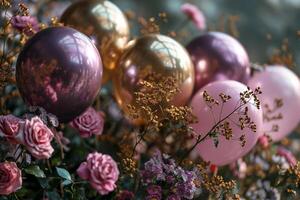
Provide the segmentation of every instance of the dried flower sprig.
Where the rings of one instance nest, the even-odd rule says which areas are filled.
[[[9,14],[7,13],[11,13],[12,6],[11,1],[1,0],[1,9],[3,13],[1,17],[1,21],[0,34],[1,38],[0,63],[1,68],[0,71],[0,90],[2,90],[6,85],[10,83],[14,83],[13,71],[12,67],[16,60],[18,53],[29,37],[33,35],[39,29],[37,20],[33,17],[29,15],[29,10],[26,5],[22,3],[18,4],[17,10],[14,15]]]
[[[295,67],[296,64],[293,52],[292,51],[289,46],[289,42],[287,38],[285,38],[282,42],[281,46],[279,48],[275,49],[273,54],[270,58],[269,60],[269,64],[275,64],[284,65],[290,67]]]
[[[160,28],[156,21],[157,20],[153,17],[149,18],[148,20],[142,17],[140,17],[139,16],[138,21],[142,27],[140,31],[142,35],[144,35],[154,33],[160,33]]]
[[[200,180],[199,184],[202,188],[203,189],[207,191],[212,198],[221,199],[222,199],[223,196],[225,199],[239,199],[239,195],[237,194],[236,193],[237,186],[236,181],[232,180],[230,180],[226,181],[221,175],[218,175],[214,173],[209,173],[209,163],[205,162],[201,162],[201,163],[195,165],[198,173],[198,176],[202,178],[198,179]]]
[[[230,96],[223,93],[218,94],[220,99],[221,99],[221,103],[205,91],[203,93],[203,99],[211,111],[214,106],[218,106],[221,104],[221,111],[219,115],[219,119],[209,131],[203,136],[200,133],[198,136],[195,143],[188,149],[186,155],[185,153],[180,162],[200,143],[209,137],[213,139],[216,147],[218,146],[218,136],[223,135],[227,140],[231,139],[233,135],[232,130],[229,123],[233,121],[229,118],[236,113],[240,114],[239,123],[232,122],[239,126],[242,131],[244,128],[248,128],[255,132],[256,132],[256,126],[254,122],[250,118],[248,115],[248,107],[246,106],[252,99],[257,109],[260,109],[260,102],[257,96],[262,93],[259,87],[253,91],[249,88],[243,92],[240,93],[240,99],[238,103],[237,101],[237,106],[229,114],[222,118],[221,117],[223,108],[223,104],[229,101],[232,98]],[[245,146],[246,141],[245,139],[245,135],[242,135],[239,139],[241,146]],[[214,113],[211,114],[214,116]]]
[[[188,125],[196,121],[195,115],[193,116],[191,108],[184,106],[176,106],[172,105],[172,101],[175,94],[179,92],[178,84],[175,78],[171,77],[164,77],[163,79],[161,74],[149,74],[144,80],[140,82],[140,91],[135,93],[136,106],[132,105],[128,106],[132,118],[135,119],[141,118],[146,121],[146,125],[143,129],[139,131],[138,138],[133,150],[134,152],[136,147],[142,140],[145,140],[146,134],[151,144],[155,140],[163,148],[179,143],[178,146],[182,145],[183,140],[173,139],[176,137],[190,137],[193,131]]]

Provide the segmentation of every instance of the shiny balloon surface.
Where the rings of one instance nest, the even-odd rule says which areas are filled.
[[[198,118],[198,122],[192,125],[195,132],[203,137],[212,130],[213,127],[226,123],[228,124],[228,128],[222,130],[214,129],[216,137],[208,137],[198,144],[194,151],[206,161],[219,166],[230,164],[248,153],[255,145],[262,133],[263,119],[262,109],[258,109],[255,104],[253,97],[244,104],[241,104],[241,100],[240,93],[247,91],[247,86],[236,81],[225,80],[227,81],[218,81],[208,84],[195,94],[191,102],[191,106],[193,110],[193,114]],[[244,113],[247,106],[247,116],[249,120],[255,124],[256,131],[254,131],[248,127],[241,128],[240,124],[240,120],[245,118]],[[204,100],[204,93],[206,93],[220,103],[213,105]],[[228,101],[223,102],[220,94],[228,95],[231,97]],[[232,136],[231,138],[225,138],[225,130],[231,132]],[[240,138],[245,137],[245,142],[244,147],[241,143]],[[216,138],[218,142],[216,144]]]
[[[250,66],[249,59],[247,53],[241,44],[237,40],[230,36],[224,33],[216,32],[209,32],[192,40],[187,46],[187,49],[190,55],[195,67],[195,87],[194,91],[196,92],[205,85],[214,81],[223,80],[235,80],[244,83],[246,83],[250,76]]]
[[[129,39],[129,34],[130,34],[128,22],[125,16],[122,12],[116,5],[109,1],[103,0],[89,0],[87,1],[80,1],[72,4],[62,15],[61,20],[65,25],[70,26],[89,36],[95,43],[98,49],[103,60],[104,68],[104,76],[108,76],[109,70],[116,68],[116,63]]]
[[[273,141],[280,141],[294,130],[300,122],[300,81],[296,74],[292,71],[286,67],[280,66],[268,66],[261,72],[257,73],[250,79],[248,83],[249,87],[253,88],[260,87],[262,91],[261,100],[264,117],[263,133],[270,136]]]
[[[48,28],[39,32],[28,41],[18,57],[16,69],[16,75],[17,85],[24,100],[30,105],[44,107],[48,112],[57,116],[60,122],[67,122],[73,119],[84,111],[87,107],[91,105],[97,94],[101,86],[102,72],[102,64],[99,52],[87,36],[71,28],[63,27],[56,27],[54,28]]]
[[[156,74],[162,77],[173,77],[177,82],[180,92],[175,95],[172,102],[176,105],[185,105],[192,94],[194,82],[194,68],[189,56],[185,49],[177,42],[169,37],[157,34],[152,34],[150,35],[144,36],[130,42],[129,46],[120,59],[118,68],[113,78],[114,88],[114,92],[118,103],[126,114],[128,111],[126,106],[130,104],[136,106],[136,101],[134,93],[139,91],[139,82],[145,79],[149,74]]]

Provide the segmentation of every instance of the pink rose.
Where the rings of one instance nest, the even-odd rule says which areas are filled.
[[[116,181],[118,180],[119,172],[116,162],[108,155],[101,154],[101,153],[96,152],[94,153],[90,153],[87,157],[87,161],[82,163],[81,164],[79,168],[77,169],[77,173],[82,179],[87,180],[88,180],[93,188],[98,191],[101,195],[105,195],[112,191],[116,188]]]
[[[181,6],[181,11],[188,17],[192,20],[196,27],[200,30],[205,30],[206,28],[206,21],[205,17],[202,12],[198,7],[194,5],[189,3],[186,3]]]
[[[293,167],[297,164],[297,160],[292,153],[288,150],[282,147],[278,147],[277,151],[277,155],[284,157],[291,167]]]
[[[32,120],[25,120],[24,130],[23,135],[24,139],[24,143],[27,149],[31,154],[33,156],[38,159],[46,159],[50,158],[54,150],[53,149],[51,145],[51,140],[53,139],[54,135],[51,130],[47,127],[39,117],[34,117],[30,119]]]
[[[101,113],[96,112],[92,107],[89,107],[84,113],[73,120],[70,124],[72,127],[76,128],[79,132],[81,137],[86,138],[92,136],[93,134],[98,135],[102,134],[104,123],[103,114]]]
[[[21,119],[16,117],[12,115],[8,115],[4,116],[0,116],[0,136],[5,138],[12,143],[16,144],[21,142],[17,137],[18,133],[19,135],[20,125]]]
[[[21,170],[17,167],[16,163],[12,162],[3,162],[5,163],[0,163],[0,195],[8,195],[16,191],[21,188],[22,184]]]

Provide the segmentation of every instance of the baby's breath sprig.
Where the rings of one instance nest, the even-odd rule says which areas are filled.
[[[154,33],[160,33],[160,28],[158,24],[157,25],[157,20],[153,17],[149,18],[148,20],[143,17],[139,17],[138,20],[139,23],[142,27],[140,31],[142,35],[144,35]]]
[[[238,195],[234,193],[234,189],[236,188],[236,183],[234,180],[230,180],[226,181],[221,175],[213,174],[209,173],[208,169],[209,165],[209,163],[205,162],[203,162],[196,165],[196,168],[199,173],[200,177],[201,177],[199,185],[201,185],[203,189],[207,190],[211,196],[216,197],[214,198],[220,199],[221,194],[222,195],[227,198],[224,199],[239,199],[239,195]]]
[[[158,13],[157,17],[151,17],[148,19],[147,19],[143,17],[139,17],[137,18],[138,22],[139,23],[141,27],[140,31],[142,35],[152,34],[153,33],[158,34],[161,32],[160,25],[163,24],[168,23],[168,16],[166,12],[161,12],[159,13]]]
[[[23,3],[19,3],[18,6],[18,8],[17,15],[26,16],[30,15],[29,14],[29,10],[27,6]]]
[[[6,9],[11,7],[11,0],[1,0],[1,5],[0,3],[1,8]]]
[[[58,27],[63,26],[65,25],[59,21],[58,17],[51,17],[51,22],[50,26],[54,27]]]
[[[150,73],[139,84],[140,88],[138,92],[135,93],[136,104],[127,106],[132,119],[145,119],[146,125],[143,129],[139,131],[138,137],[134,146],[133,151],[134,152],[137,145],[144,139],[147,134],[148,142],[153,143],[154,139],[157,145],[165,150],[167,150],[164,148],[176,150],[177,149],[167,147],[171,145],[181,146],[186,137],[190,137],[193,131],[188,125],[196,121],[195,115],[193,116],[191,108],[184,106],[176,106],[172,104],[173,97],[179,92],[177,80],[173,76],[163,78],[161,74]]]
[[[120,151],[120,153],[118,153],[119,158],[120,156],[121,162],[121,167],[125,174],[127,174],[131,177],[134,177],[135,173],[136,175],[137,167],[137,162],[131,155],[131,151],[132,147],[129,135],[127,133],[123,138],[123,139],[119,145]]]

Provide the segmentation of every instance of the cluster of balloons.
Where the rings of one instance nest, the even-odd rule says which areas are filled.
[[[171,102],[177,105],[185,105],[190,103],[199,122],[192,127],[200,134],[209,131],[216,123],[210,112],[217,113],[220,118],[229,113],[234,109],[241,93],[247,89],[246,84],[254,89],[257,85],[262,88],[262,109],[259,109],[252,104],[247,105],[248,109],[248,115],[256,125],[257,133],[253,133],[233,127],[233,140],[227,140],[221,135],[217,149],[213,144],[213,139],[209,138],[197,146],[197,151],[203,159],[217,165],[224,165],[236,160],[247,153],[255,144],[260,135],[270,133],[271,138],[276,141],[288,134],[300,122],[300,85],[299,78],[289,70],[283,67],[270,67],[250,78],[250,62],[246,51],[238,41],[227,34],[216,32],[209,32],[192,40],[185,48],[172,38],[158,34],[149,34],[130,41],[129,25],[126,18],[120,9],[112,3],[106,0],[75,1],[62,15],[61,22],[70,27],[56,27],[42,30],[30,39],[18,57],[16,74],[17,84],[23,98],[28,104],[43,107],[48,111],[56,115],[61,122],[66,122],[70,121],[83,112],[94,100],[102,84],[111,78],[113,81],[115,97],[122,110],[127,113],[127,104],[136,104],[135,93],[139,90],[138,83],[145,78],[145,72],[175,77],[180,90]],[[215,107],[211,110],[202,98],[204,91],[217,98],[223,93],[231,96],[231,100],[221,107]],[[247,143],[242,148],[238,140],[244,133]],[[238,116],[233,113],[232,120],[238,120]],[[276,110],[271,108],[276,101]],[[272,116],[274,112],[279,112],[276,117]],[[279,130],[274,132],[274,126]]]
[[[284,66],[266,66],[263,71],[255,73],[253,77],[250,76],[250,65],[248,56],[246,52],[239,42],[226,34],[213,32],[205,34],[191,41],[187,46],[187,48],[195,67],[195,84],[194,95],[191,102],[194,113],[198,118],[199,123],[192,125],[197,133],[202,135],[208,132],[217,122],[218,113],[220,113],[220,119],[229,112],[235,109],[236,105],[240,97],[240,93],[247,89],[246,84],[253,90],[259,86],[263,94],[259,96],[261,103],[261,109],[257,109],[251,104],[246,105],[249,110],[248,115],[256,125],[256,133],[252,133],[249,129],[243,129],[233,124],[239,121],[235,113],[231,118],[233,136],[231,140],[226,140],[225,136],[220,135],[218,139],[218,147],[214,146],[214,138],[209,138],[202,142],[197,146],[196,151],[203,159],[217,165],[225,165],[234,161],[248,153],[254,146],[260,136],[267,135],[274,141],[279,141],[290,133],[296,128],[300,121],[300,81],[296,74]],[[212,108],[207,104],[203,98],[204,90],[218,100],[220,92],[226,94],[232,97],[223,107],[217,106]],[[244,147],[240,146],[238,138],[244,133],[246,143]]]
[[[192,126],[198,134],[204,135],[221,119],[236,108],[236,104],[240,98],[240,93],[247,90],[246,84],[253,90],[259,87],[263,93],[259,96],[261,103],[261,109],[256,109],[251,103],[246,105],[249,110],[248,115],[256,126],[256,133],[251,133],[250,129],[242,129],[234,124],[239,121],[238,115],[234,112],[230,120],[233,135],[231,140],[227,140],[224,135],[220,135],[218,139],[218,146],[214,147],[215,139],[211,138],[206,139],[197,146],[196,151],[203,159],[219,166],[228,164],[247,154],[254,146],[260,136],[267,135],[275,142],[280,140],[289,134],[296,128],[300,121],[300,81],[296,74],[284,66],[266,66],[263,71],[257,73],[250,77],[250,69],[248,56],[244,49],[236,40],[224,34],[218,33],[208,33],[193,40],[187,47],[193,61],[195,68],[195,86],[194,95],[191,102],[194,113],[198,118],[198,122]],[[222,106],[210,107],[203,98],[204,91],[208,92],[213,98],[220,99],[219,94],[223,93],[231,96],[230,100]],[[246,143],[243,148],[239,143],[239,139],[244,133]]]

